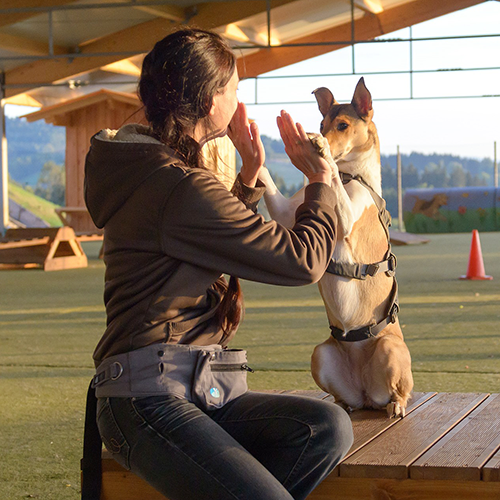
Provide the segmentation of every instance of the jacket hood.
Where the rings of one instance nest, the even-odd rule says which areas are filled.
[[[85,169],[84,192],[85,201],[89,212],[94,222],[98,228],[102,228],[107,222],[122,206],[132,194],[148,177],[161,168],[175,164],[183,164],[173,150],[153,137],[149,128],[145,126],[136,124],[128,124],[118,130],[104,129],[92,137],[90,149],[86,157]]]

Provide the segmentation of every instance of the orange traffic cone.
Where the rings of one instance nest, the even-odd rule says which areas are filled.
[[[470,250],[469,260],[468,264],[467,273],[465,276],[461,276],[460,279],[477,280],[493,280],[492,276],[486,276],[484,266],[481,249],[478,230],[474,229],[472,233],[472,240]]]

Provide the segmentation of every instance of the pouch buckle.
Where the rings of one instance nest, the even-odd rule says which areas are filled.
[[[121,377],[124,371],[123,365],[116,361],[113,363],[104,370],[96,374],[93,378],[92,383],[92,387],[94,388],[110,380],[114,381]]]
[[[124,370],[122,365],[118,362],[114,362],[112,366],[118,367],[118,369],[116,374],[111,376],[111,380],[117,380],[122,375]]]

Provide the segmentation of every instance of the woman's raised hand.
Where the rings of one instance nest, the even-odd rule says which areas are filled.
[[[331,185],[332,181],[332,169],[326,160],[319,155],[300,123],[295,123],[287,112],[283,111],[277,118],[277,122],[281,137],[284,143],[286,152],[294,166],[304,173],[310,183],[317,182],[322,182]]]
[[[243,103],[238,103],[237,109],[228,127],[228,135],[242,158],[241,178],[244,184],[250,187],[255,187],[259,172],[263,165],[265,160],[265,152],[263,144],[261,140],[258,128],[256,123],[249,124],[246,108]]]

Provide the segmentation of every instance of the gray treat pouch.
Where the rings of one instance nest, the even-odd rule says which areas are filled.
[[[246,351],[238,349],[222,349],[218,350],[201,350],[198,355],[198,359],[192,383],[192,401],[203,409],[207,410],[221,408],[230,401],[242,395],[248,390],[247,381],[247,371],[254,371],[248,367]]]

